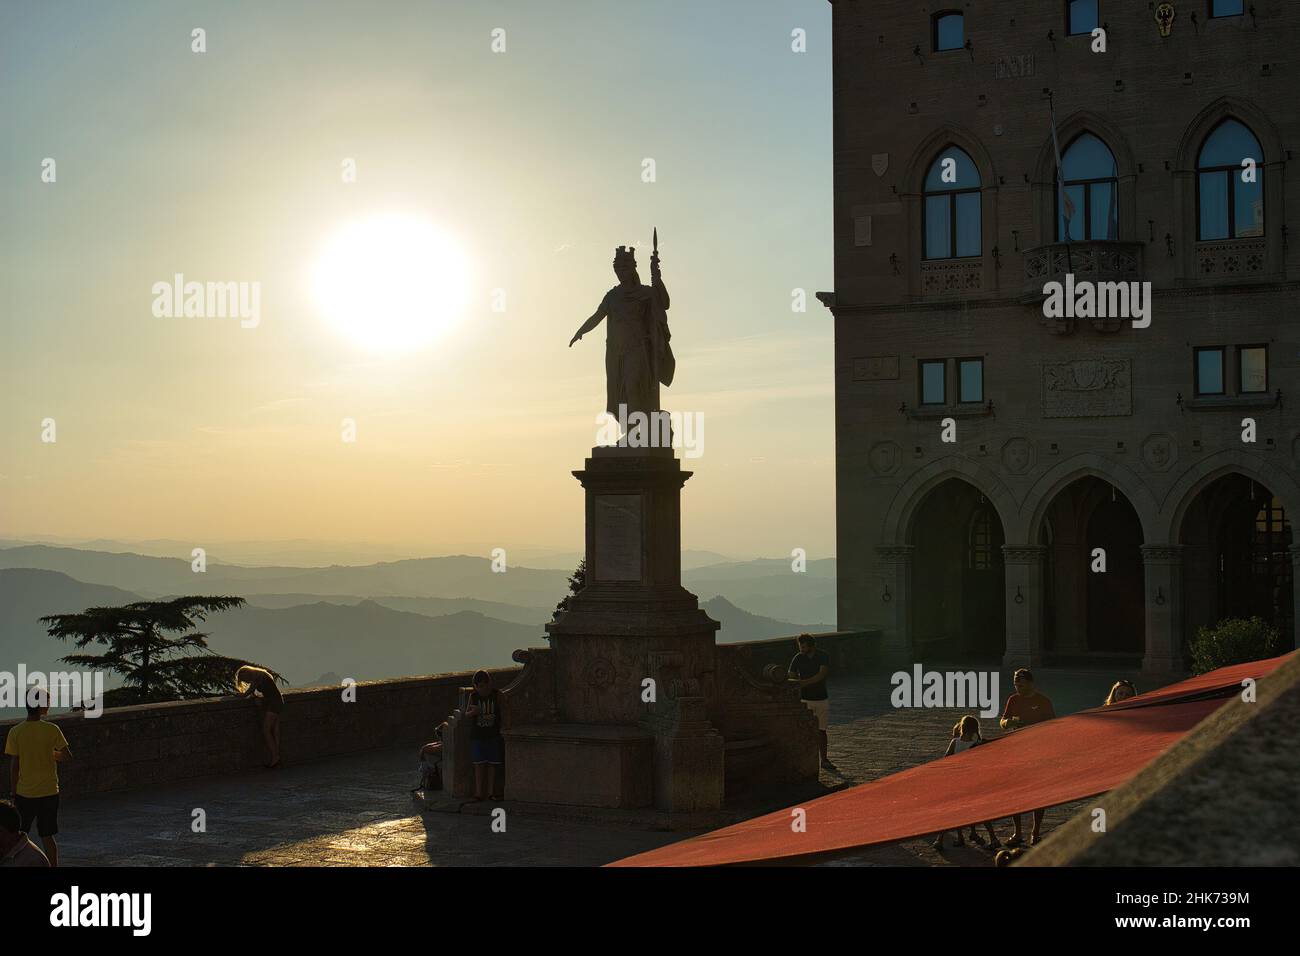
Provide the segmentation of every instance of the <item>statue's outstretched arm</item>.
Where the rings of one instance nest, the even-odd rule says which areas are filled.
[[[602,304],[590,318],[580,327],[571,340],[569,344],[570,347],[587,333],[595,329],[606,316],[606,312]]]

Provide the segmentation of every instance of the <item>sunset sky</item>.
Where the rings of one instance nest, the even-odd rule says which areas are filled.
[[[704,415],[704,451],[683,494],[683,545],[735,555],[834,554],[834,426],[832,320],[812,294],[832,287],[830,7],[824,0],[601,2],[226,2],[131,2],[13,3],[0,7],[0,305],[0,537],[171,538],[205,546],[229,539],[362,541],[417,555],[582,545],[582,492],[572,474],[594,443],[604,396],[604,327],[569,349],[568,340],[613,284],[613,247],[633,243],[647,283],[651,227],[658,226],[678,373],[664,406]],[[370,349],[364,317],[340,329],[314,299],[313,273],[329,239],[349,224],[394,214],[432,223],[463,257],[468,304],[429,345]],[[194,281],[261,283],[260,325],[243,329],[238,318],[155,318],[151,288],[179,273]],[[792,29],[807,30],[807,53],[791,52]],[[207,53],[190,52],[193,28],[206,30]],[[807,312],[791,311],[793,289],[807,291]],[[57,182],[41,182],[44,158],[56,160]],[[656,160],[657,182],[641,182],[645,157]],[[342,419],[356,419],[356,442],[341,440]],[[493,28],[505,30],[506,53],[491,52]],[[356,183],[341,181],[344,159],[356,159]],[[57,442],[42,442],[43,419],[55,419]],[[492,311],[492,289],[505,290],[506,311]]]

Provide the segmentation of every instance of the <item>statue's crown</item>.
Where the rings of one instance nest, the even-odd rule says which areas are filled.
[[[615,252],[614,266],[625,265],[635,266],[635,247],[618,246]]]

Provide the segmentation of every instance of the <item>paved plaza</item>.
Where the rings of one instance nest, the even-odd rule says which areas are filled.
[[[65,865],[199,866],[204,865],[347,866],[561,865],[595,866],[688,837],[693,834],[652,829],[653,822],[541,818],[506,804],[506,833],[493,832],[488,807],[441,802],[431,811],[408,792],[415,780],[415,757],[409,749],[373,751],[343,758],[232,777],[206,778],[155,789],[96,795],[66,800],[61,817],[60,851]],[[881,671],[832,682],[831,758],[842,774],[822,773],[821,784],[827,789],[870,781],[938,757],[945,750],[953,722],[973,709],[895,710],[889,703],[889,672]],[[974,848],[936,853],[926,839],[875,847],[826,865],[990,866],[991,856]],[[1062,715],[1099,704],[1115,677],[1124,675],[1095,672],[1041,670],[1038,683]],[[1065,821],[1081,804],[1052,808],[1045,820],[1044,833]],[[986,736],[997,737],[996,718],[981,720]],[[206,832],[192,832],[196,811],[202,809]],[[1009,673],[1001,674],[1001,698],[1010,692]],[[1005,821],[998,829],[1004,838],[1011,830]]]

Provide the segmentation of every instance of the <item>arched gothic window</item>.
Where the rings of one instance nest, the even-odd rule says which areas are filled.
[[[1264,157],[1259,141],[1250,129],[1236,119],[1225,119],[1206,137],[1197,159],[1197,216],[1199,241],[1255,237],[1264,235]],[[1243,166],[1245,160],[1250,160],[1254,163]]]
[[[1064,193],[1057,187],[1057,241],[1118,240],[1118,187],[1117,168],[1113,153],[1101,139],[1088,131],[1076,137],[1067,147],[1061,157],[1061,164]]]
[[[925,180],[923,211],[924,259],[945,259],[981,256],[981,184],[978,170],[969,155],[958,147],[949,145],[932,163]]]

